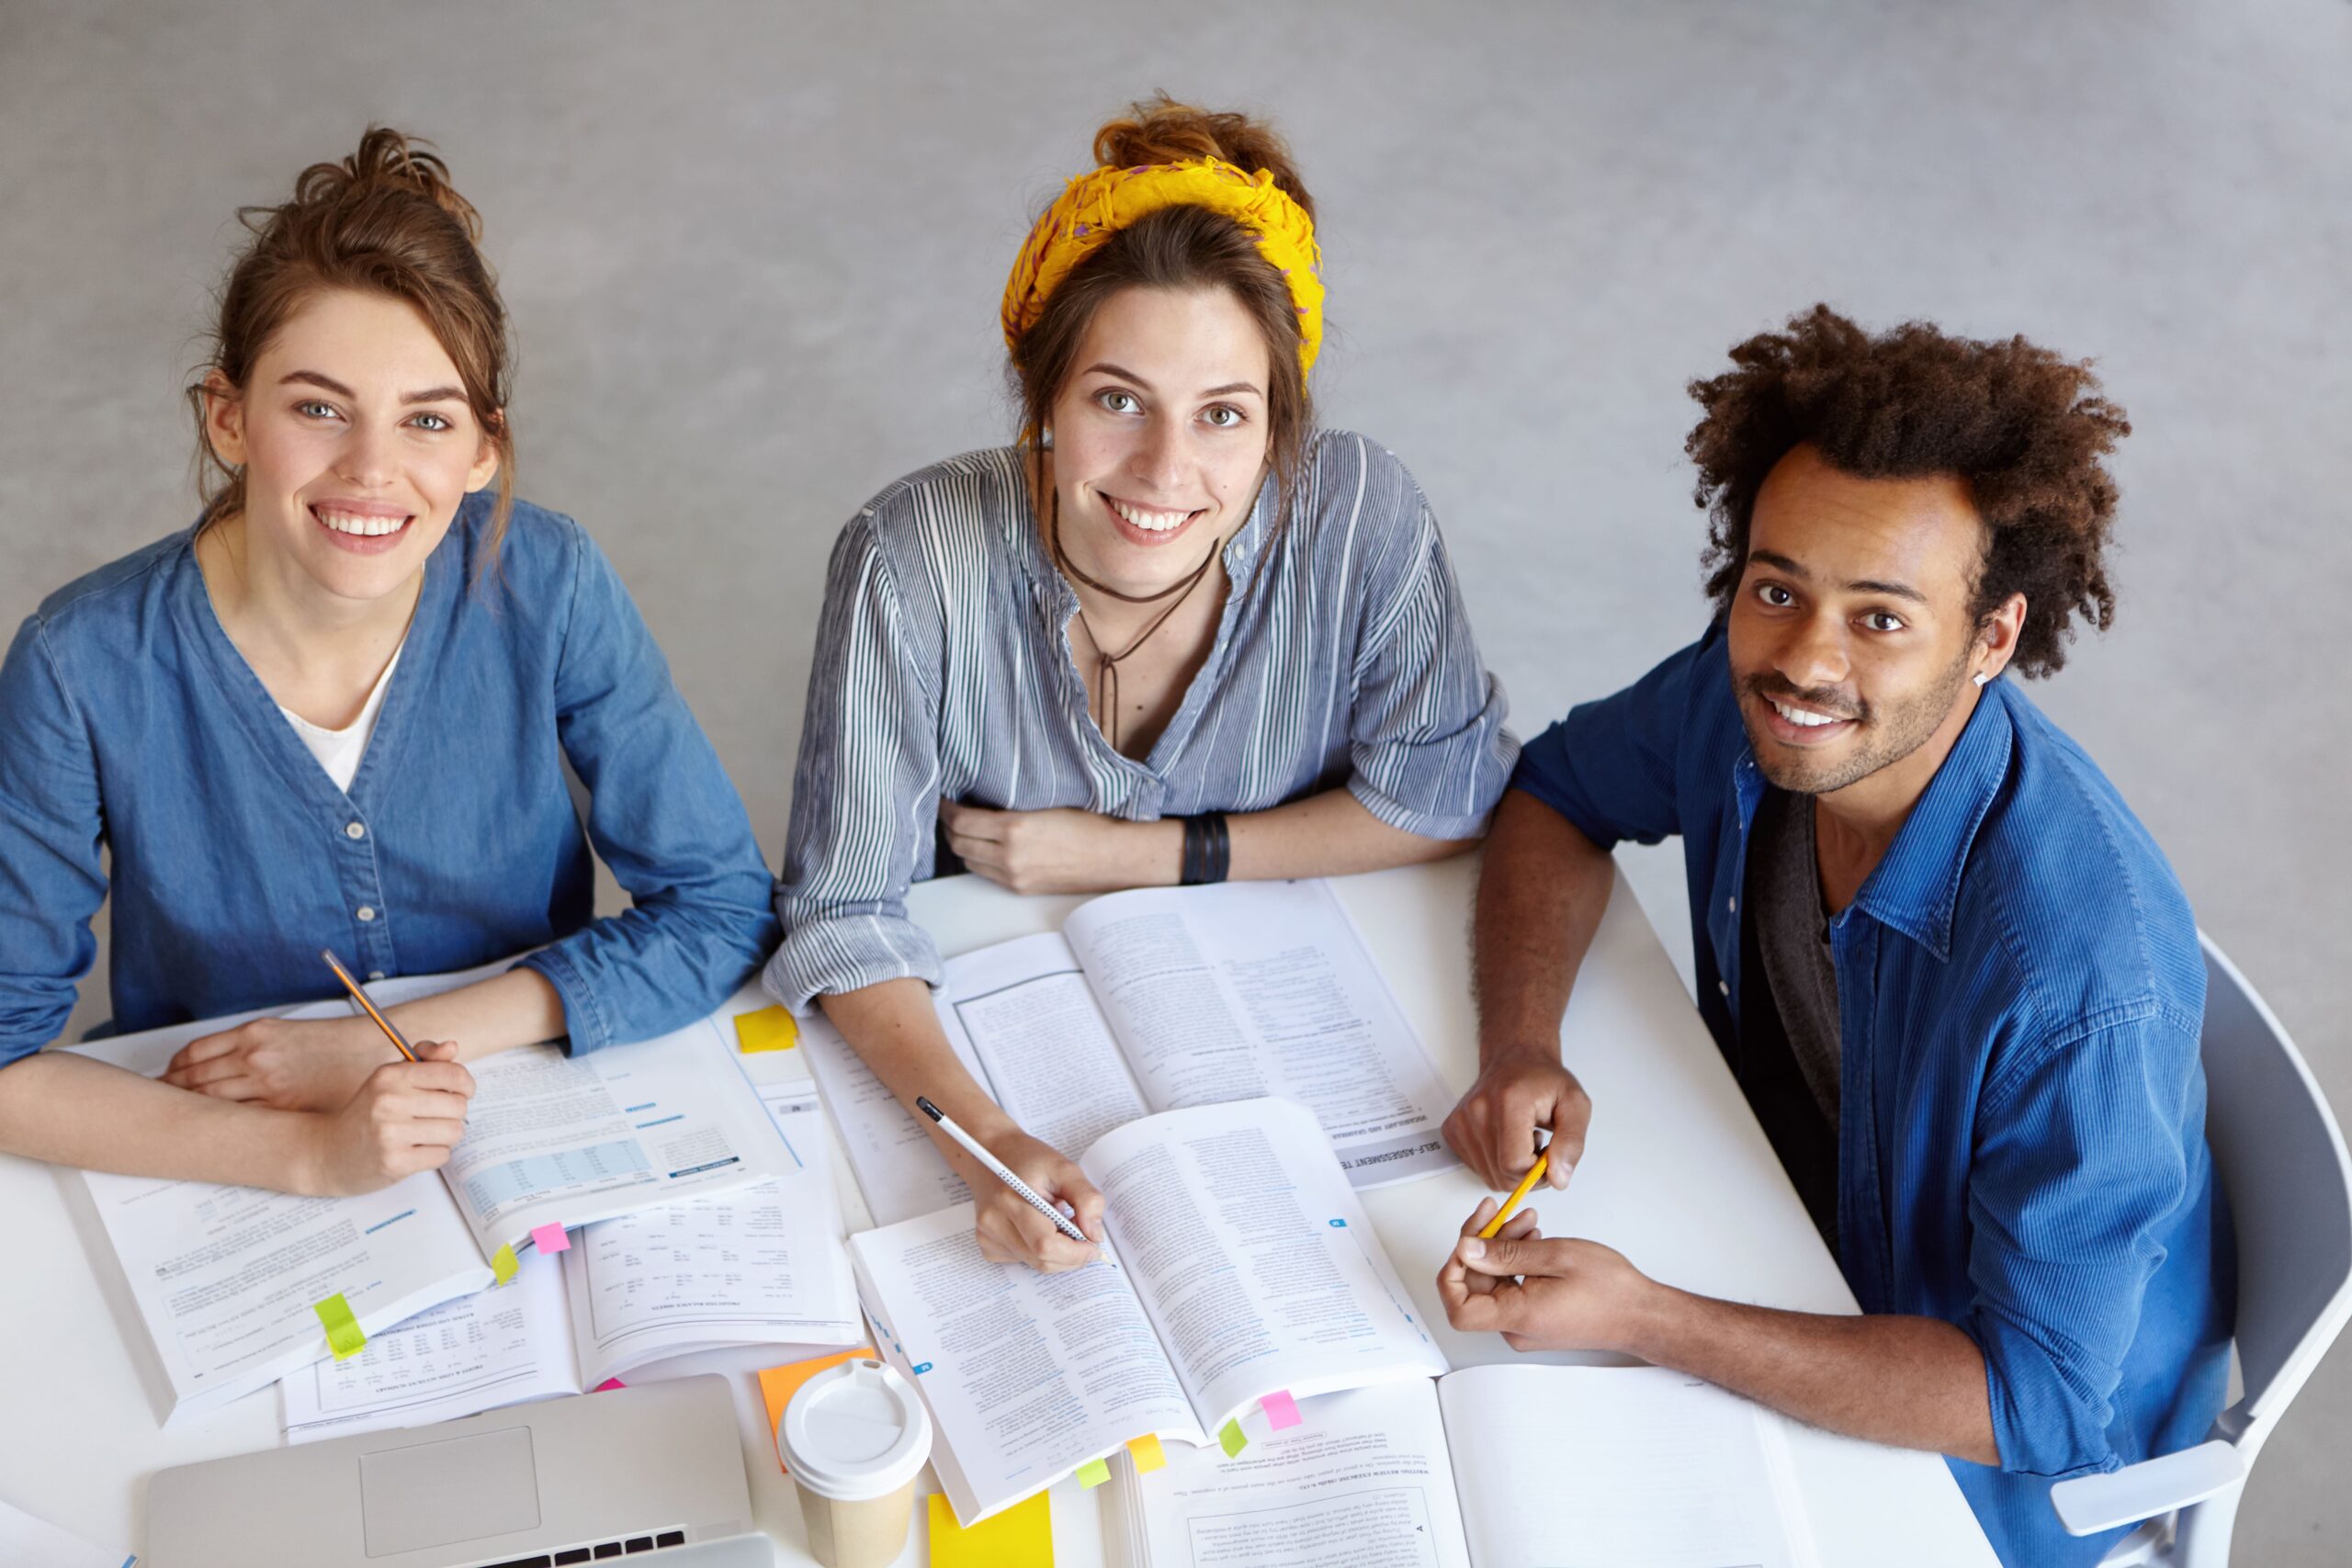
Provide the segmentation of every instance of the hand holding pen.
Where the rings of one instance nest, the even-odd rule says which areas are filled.
[[[976,1235],[983,1256],[993,1261],[1021,1263],[1046,1272],[1065,1271],[1098,1260],[1103,1199],[1075,1164],[1047,1145],[1013,1127],[1000,1133],[985,1145],[924,1097],[917,1097],[917,1110],[934,1122],[980,1169],[977,1179],[970,1180],[976,1210]]]
[[[364,993],[331,952],[322,954],[368,1015],[403,1058],[374,1069],[345,1105],[318,1116],[306,1190],[334,1195],[371,1190],[445,1164],[462,1135],[475,1080],[457,1059],[454,1043],[411,1044]]]

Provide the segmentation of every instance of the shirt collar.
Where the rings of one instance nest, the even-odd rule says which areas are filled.
[[[1928,948],[1939,962],[1949,958],[1952,918],[1960,885],[1975,835],[2009,770],[2015,730],[2006,682],[1996,681],[1986,687],[1957,741],[1901,826],[1894,841],[1849,905]],[[1742,726],[1741,748],[1733,769],[1734,803],[1744,830],[1751,825],[1766,784]]]
[[[2010,770],[2016,731],[2006,682],[1988,684],[1954,746],[1904,822],[1890,848],[1855,897],[1855,907],[1928,948],[1939,962],[1949,958],[1953,912],[1973,840]]]

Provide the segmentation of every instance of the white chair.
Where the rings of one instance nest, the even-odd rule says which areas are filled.
[[[2207,1137],[2236,1235],[2238,1285],[2233,1341],[2244,1395],[2218,1416],[2205,1443],[2107,1473],[2061,1482],[2051,1488],[2052,1503],[2069,1533],[2083,1535],[2145,1520],[2102,1560],[2104,1568],[2140,1564],[2225,1568],[2237,1506],[2249,1468],[2281,1415],[2352,1314],[2352,1157],[2318,1085],[2276,1016],[2211,940],[2199,934],[2210,986],[2200,1048],[2209,1091]]]

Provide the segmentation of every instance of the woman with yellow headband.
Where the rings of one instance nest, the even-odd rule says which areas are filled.
[[[796,1010],[819,1005],[902,1102],[925,1094],[1037,1190],[1068,1205],[1087,1235],[1099,1237],[1102,1199],[1069,1157],[1021,1130],[981,1089],[948,1047],[925,988],[942,977],[936,947],[905,915],[910,882],[965,868],[1021,892],[1080,892],[1159,884],[1346,874],[1442,857],[1477,837],[1516,757],[1499,689],[1483,670],[1430,507],[1401,464],[1374,442],[1313,426],[1307,379],[1322,338],[1322,292],[1310,201],[1278,138],[1246,116],[1204,112],[1160,99],[1102,128],[1095,161],[1041,217],[1013,265],[1001,314],[1024,427],[1019,446],[953,458],[893,484],[847,525],[833,554],[808,704],[778,905],[787,931],[766,983]],[[973,1187],[984,1253],[1053,1270],[1091,1257],[944,1138],[940,1148]]]

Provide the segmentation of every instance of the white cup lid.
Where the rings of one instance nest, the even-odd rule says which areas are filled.
[[[777,1426],[777,1442],[789,1472],[811,1491],[836,1501],[857,1501],[886,1495],[914,1479],[927,1461],[931,1445],[931,1420],[915,1389],[898,1371],[878,1360],[863,1359],[831,1368],[812,1377],[792,1395]]]

